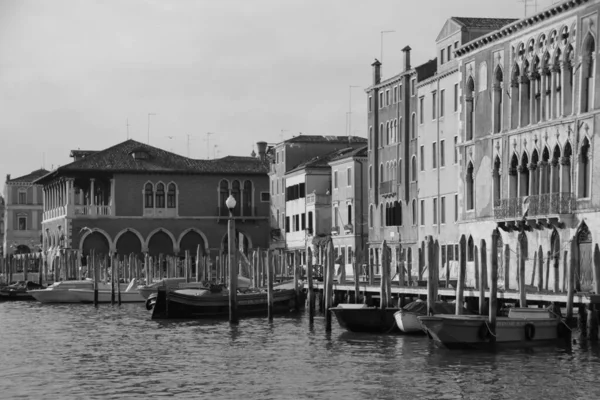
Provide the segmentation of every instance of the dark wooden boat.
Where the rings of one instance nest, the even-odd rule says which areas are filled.
[[[221,318],[229,316],[229,299],[227,290],[219,286],[210,288],[197,288],[170,290],[160,287],[156,294],[151,294],[146,303],[146,308],[152,311],[152,319],[186,319]],[[267,315],[268,311],[267,295],[266,291],[255,290],[237,294],[238,312],[239,317],[254,315]],[[295,291],[291,289],[274,289],[274,304],[273,309],[274,313],[281,313],[288,312],[295,308]]]
[[[329,308],[335,315],[338,322],[341,327],[353,332],[384,333],[395,333],[400,332],[395,322],[394,315],[399,309],[397,308],[387,308],[383,309],[376,307],[369,307],[363,304],[340,304],[336,307]]]
[[[34,297],[27,290],[33,290],[44,289],[44,286],[34,282],[30,281],[19,281],[15,283],[1,288],[0,289],[0,301],[5,300],[13,301],[18,300],[34,300]]]

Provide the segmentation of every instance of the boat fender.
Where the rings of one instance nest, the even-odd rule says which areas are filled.
[[[155,298],[148,298],[145,303],[146,308],[149,312],[150,309],[151,311],[153,307],[155,302]]]
[[[531,324],[533,323],[528,323],[524,325],[525,335],[525,339],[529,341],[534,339],[535,337],[535,325]]]
[[[491,334],[487,324],[485,322],[481,324],[479,329],[478,332],[478,337],[482,340],[486,341],[490,339]]]

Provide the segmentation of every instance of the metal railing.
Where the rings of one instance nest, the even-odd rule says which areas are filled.
[[[576,203],[574,194],[569,192],[558,192],[545,194],[511,198],[500,199],[494,201],[494,218],[502,220],[511,219],[520,219],[524,217],[524,212],[527,212],[527,217],[531,217],[564,214],[569,214],[574,212]]]
[[[321,204],[325,205],[331,203],[331,196],[329,195],[324,195],[311,193],[306,195],[306,204],[308,205],[317,204]]]

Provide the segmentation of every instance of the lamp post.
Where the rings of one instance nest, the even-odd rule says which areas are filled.
[[[233,216],[233,211],[236,205],[236,199],[230,194],[225,203],[229,210],[228,229],[228,249],[229,271],[229,319],[230,323],[238,323],[237,308],[237,275],[238,277],[235,249],[235,222]]]

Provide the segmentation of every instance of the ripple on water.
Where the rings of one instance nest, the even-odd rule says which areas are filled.
[[[574,345],[571,349],[551,348],[495,352],[451,351],[437,347],[424,337],[409,336],[352,334],[341,330],[335,323],[332,333],[325,333],[323,318],[317,318],[311,325],[306,315],[279,317],[271,324],[264,318],[244,319],[236,326],[230,326],[227,321],[199,321],[153,322],[143,305],[127,304],[120,307],[79,305],[44,305],[32,302],[0,303],[0,351],[3,367],[0,371],[0,398],[146,398],[151,397],[281,399],[314,398],[373,399],[422,398],[441,399],[600,398],[600,387],[594,383],[599,375],[600,351],[597,345]]]

